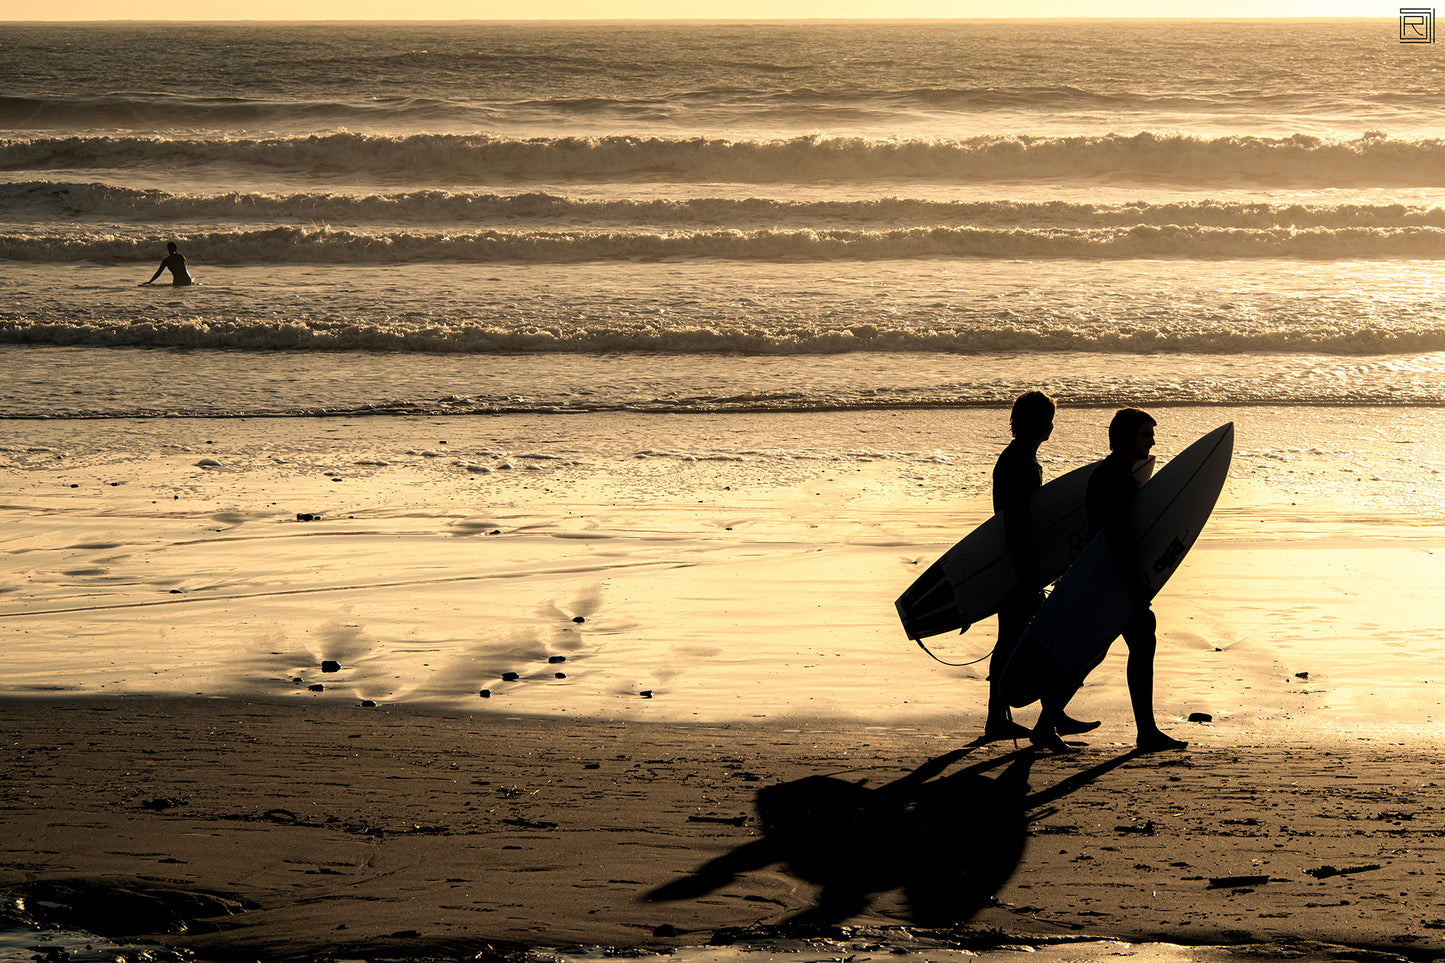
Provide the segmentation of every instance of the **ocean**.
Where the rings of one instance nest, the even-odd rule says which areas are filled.
[[[1022,386],[1043,388],[1066,405],[1439,405],[1445,397],[1445,320],[1438,303],[1445,238],[1445,109],[1436,47],[1398,43],[1393,21],[1386,20],[679,24],[11,24],[0,42],[0,263],[0,360],[8,374],[0,409],[4,419],[520,413],[878,410],[1005,405]],[[198,285],[142,287],[171,241],[177,242]]]

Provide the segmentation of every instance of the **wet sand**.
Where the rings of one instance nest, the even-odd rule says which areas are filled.
[[[217,959],[288,959],[319,954],[455,954],[515,946],[605,945],[662,949],[778,932],[839,932],[835,926],[872,928],[895,940],[934,934],[953,941],[1083,937],[1193,944],[1317,941],[1429,958],[1445,936],[1445,806],[1439,804],[1445,749],[1369,744],[1231,744],[1206,736],[1186,752],[1140,756],[1099,739],[1071,757],[1039,756],[1006,743],[970,748],[970,734],[825,723],[797,726],[632,724],[261,702],[91,698],[4,700],[1,891],[90,908],[72,922],[109,935],[143,935]],[[230,902],[181,907],[171,891],[205,892]],[[129,908],[116,889],[153,897]]]

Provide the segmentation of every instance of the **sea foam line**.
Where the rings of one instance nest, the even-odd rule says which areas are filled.
[[[1445,140],[1407,139],[1372,133],[1345,140],[1298,134],[1290,137],[1204,136],[1145,132],[1132,135],[1056,136],[999,135],[957,140],[805,136],[773,140],[621,136],[542,138],[424,134],[393,137],[347,133],[265,139],[114,136],[35,137],[0,140],[0,169],[16,171],[68,170],[161,165],[174,168],[257,168],[270,172],[420,176],[483,184],[564,180],[610,182],[620,178],[690,182],[871,182],[890,179],[919,179],[947,182],[1065,180],[1198,184],[1240,183],[1279,186],[1445,186]]]
[[[467,223],[480,226],[487,221],[579,221],[593,225],[616,223],[661,226],[824,226],[896,226],[1049,227],[1083,229],[1143,226],[1215,227],[1258,230],[1276,228],[1445,228],[1445,207],[1405,204],[1329,204],[1215,200],[1100,204],[1059,201],[1024,202],[1011,200],[941,201],[896,196],[837,200],[797,200],[780,197],[623,198],[599,199],[542,191],[507,193],[458,190],[346,193],[336,191],[181,193],[92,182],[22,181],[0,185],[0,206],[34,219],[81,218],[379,223]]]
[[[109,234],[35,232],[0,234],[0,258],[16,261],[118,263],[151,259],[165,240],[177,240],[190,254],[213,264],[313,263],[318,264],[475,263],[570,263],[617,260],[712,259],[747,261],[811,260],[825,261],[934,258],[1106,259],[1173,258],[1204,259],[1280,258],[1297,259],[1381,258],[1445,258],[1445,227],[1248,229],[1163,225],[1137,225],[1110,229],[993,229],[966,227],[925,227],[878,231],[848,229],[619,231],[476,231],[459,233],[282,227],[252,231]]]
[[[1377,316],[1325,317],[1292,325],[1247,327],[1225,316],[1205,325],[1190,317],[1136,319],[1100,324],[1036,317],[940,319],[934,314],[886,319],[869,312],[850,323],[799,320],[773,323],[766,317],[713,321],[676,319],[663,326],[651,319],[590,319],[583,323],[543,317],[504,320],[430,317],[420,322],[347,316],[321,320],[189,316],[128,321],[13,317],[0,318],[0,344],[207,348],[252,350],[367,351],[479,354],[595,354],[618,353],[725,355],[849,354],[859,352],[977,354],[1087,351],[1108,354],[1280,354],[1403,355],[1445,351],[1445,318],[1414,313],[1393,323]],[[1397,376],[1391,382],[1402,388],[1412,379]]]

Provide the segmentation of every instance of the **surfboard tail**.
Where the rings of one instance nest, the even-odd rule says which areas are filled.
[[[973,622],[961,611],[951,585],[946,581],[941,579],[919,592],[915,592],[916,584],[895,601],[895,607],[904,630],[909,639],[915,640],[955,630],[965,631]]]

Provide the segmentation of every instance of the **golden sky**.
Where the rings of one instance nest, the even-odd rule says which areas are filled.
[[[426,15],[418,17],[416,4],[387,0],[192,0],[162,4],[149,0],[53,0],[41,5],[7,1],[0,4],[0,20],[345,20],[686,19],[709,18],[753,20],[796,18],[831,19],[875,18],[1164,17],[1206,17],[1210,19],[1237,17],[1397,17],[1401,0],[1392,6],[1369,0],[1188,0],[1032,0],[1022,3],[999,0],[726,0],[537,0],[524,4],[494,0],[433,0],[423,5]]]

